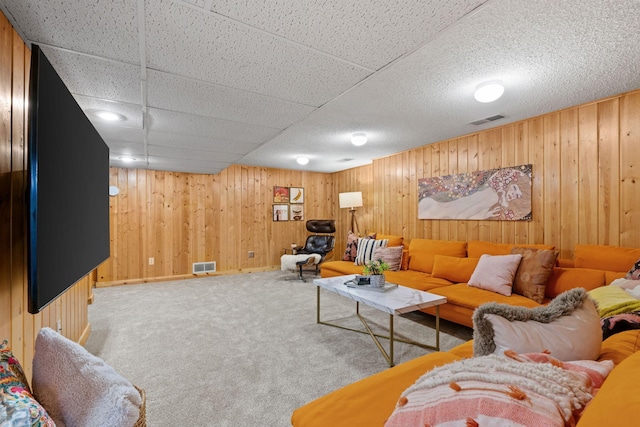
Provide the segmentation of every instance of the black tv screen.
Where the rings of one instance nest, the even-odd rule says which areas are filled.
[[[28,149],[28,174],[29,178],[28,197],[28,308],[30,313],[37,313],[66,290],[109,257],[109,202],[108,197],[109,163],[109,149],[77,103],[51,64],[37,45],[32,45],[32,52],[29,88]]]

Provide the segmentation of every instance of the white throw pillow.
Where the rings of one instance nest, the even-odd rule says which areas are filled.
[[[478,263],[468,283],[469,286],[480,288],[508,296],[512,294],[513,281],[519,265],[522,258],[522,254],[500,255],[493,255],[483,254],[480,258]]]
[[[48,412],[58,426],[75,427],[132,427],[139,418],[142,399],[135,387],[101,359],[91,354],[80,345],[66,338],[49,328],[42,328],[36,337],[32,385],[34,396]]]
[[[594,360],[599,357],[602,341],[602,332],[600,324],[600,317],[594,303],[583,288],[577,288],[562,293],[546,306],[530,308],[494,303],[485,304],[476,309],[473,316],[474,330],[474,357],[489,354],[503,354],[505,350],[512,350],[518,353],[534,353],[548,351],[554,357],[562,361],[579,360]]]
[[[361,265],[363,266],[372,259],[373,253],[376,248],[383,247],[387,247],[388,239],[376,240],[365,238],[359,238],[357,245],[357,253],[355,263],[355,265]]]

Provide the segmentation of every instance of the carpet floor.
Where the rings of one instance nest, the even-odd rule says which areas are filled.
[[[311,282],[287,281],[291,273],[272,271],[94,289],[95,302],[89,306],[89,320],[93,329],[85,348],[103,359],[134,384],[147,390],[147,426],[154,427],[199,426],[290,426],[290,416],[294,409],[333,390],[389,368],[369,336],[316,323],[316,288]],[[322,320],[362,329],[353,301],[322,290]],[[434,318],[425,314],[417,313],[395,318],[395,335],[426,343],[435,343]],[[445,351],[472,338],[471,329],[441,320],[441,349]],[[424,355],[430,351],[417,346],[395,342],[395,364]],[[387,333],[388,315],[367,307],[360,308],[376,332]]]

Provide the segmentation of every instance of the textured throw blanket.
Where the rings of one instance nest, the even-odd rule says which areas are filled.
[[[536,427],[553,426],[561,427],[574,425],[581,412],[614,366],[612,361],[589,361],[562,362],[544,353],[518,354],[510,352],[502,356],[492,355],[461,360],[429,371],[402,394],[393,413],[385,425],[386,427],[439,426],[527,426]]]

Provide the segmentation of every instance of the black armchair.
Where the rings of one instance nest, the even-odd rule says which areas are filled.
[[[304,246],[294,248],[296,255],[311,255],[308,257],[296,257],[300,259],[295,262],[297,269],[297,279],[304,281],[303,272],[303,267],[314,265],[316,276],[319,272],[320,264],[325,261],[330,254],[332,254],[335,244],[335,238],[332,233],[335,233],[335,220],[307,220],[306,227],[309,232],[314,234],[309,235],[306,240]]]

